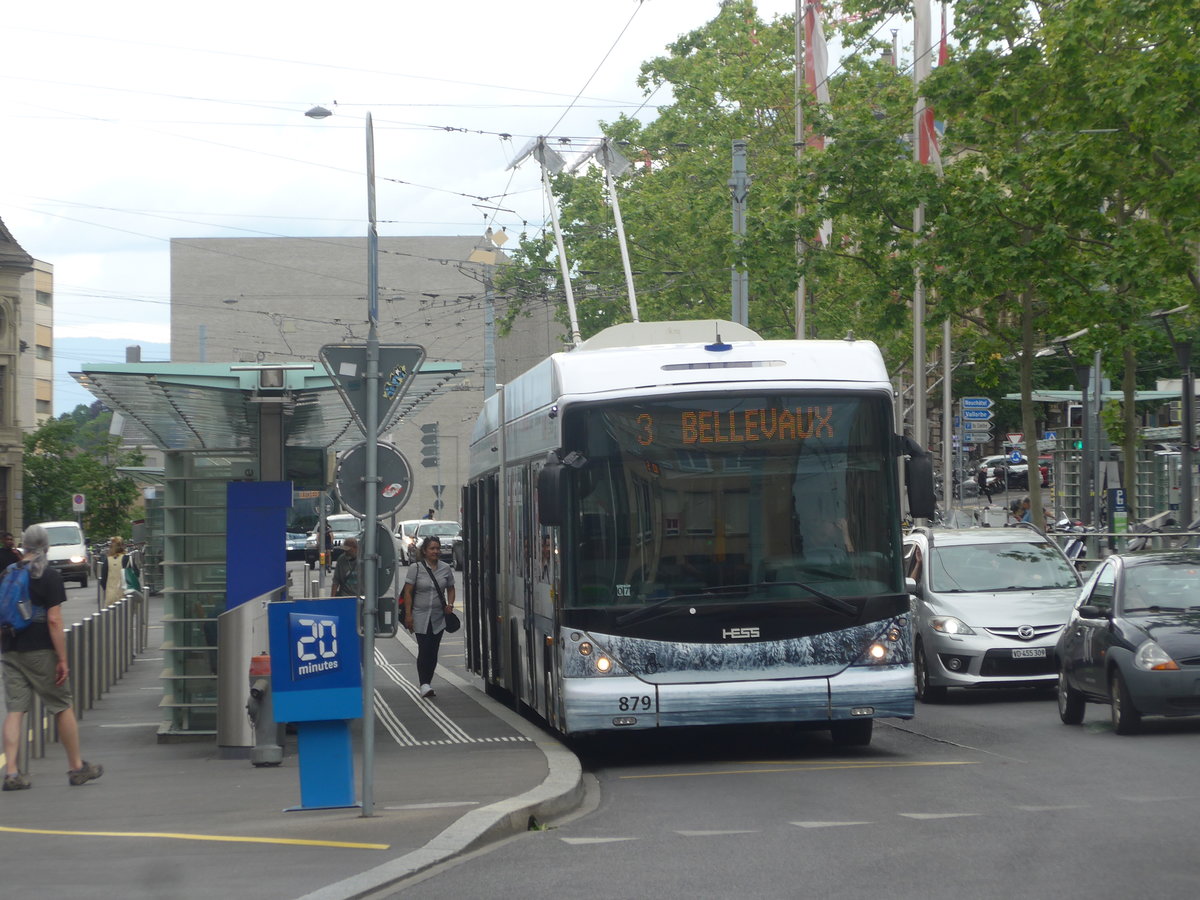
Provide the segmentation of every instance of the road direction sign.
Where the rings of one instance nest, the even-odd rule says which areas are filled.
[[[407,460],[392,444],[376,440],[370,446],[376,447],[378,484],[377,503],[377,517],[389,516],[403,508],[411,496],[412,472]],[[338,463],[335,486],[342,505],[357,515],[364,515],[367,485],[364,480],[368,443],[362,442],[351,448]]]
[[[320,357],[359,429],[366,435],[365,427],[367,398],[366,385],[367,349],[365,344],[327,344],[320,348]],[[425,348],[419,345],[381,344],[379,348],[379,413],[377,434],[369,437],[374,438],[385,429],[425,356]]]
[[[987,420],[969,420],[964,423],[964,430],[971,433],[980,432],[985,432],[990,433],[994,424]]]
[[[984,410],[991,409],[995,403],[991,398],[981,397],[965,397],[960,400],[962,410],[976,410],[980,409]]]
[[[986,421],[991,420],[994,416],[993,410],[988,409],[964,409],[962,413],[962,418],[966,421]]]

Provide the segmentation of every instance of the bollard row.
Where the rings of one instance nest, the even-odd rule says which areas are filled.
[[[136,657],[146,649],[149,634],[148,605],[141,592],[130,591],[122,600],[64,628],[71,686],[77,719],[82,719],[94,705],[128,670]],[[54,717],[47,713],[40,699],[35,695],[25,731],[22,759],[44,758],[47,744],[58,740]]]

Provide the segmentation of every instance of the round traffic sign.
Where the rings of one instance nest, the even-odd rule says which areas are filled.
[[[377,519],[389,516],[403,508],[411,494],[412,474],[408,462],[395,446],[387,442],[379,441],[374,444],[377,449]],[[342,456],[337,466],[335,488],[343,506],[360,516],[364,516],[367,496],[365,478],[368,444],[364,441],[354,446]]]

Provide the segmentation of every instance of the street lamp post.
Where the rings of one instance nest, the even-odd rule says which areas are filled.
[[[376,211],[373,122],[369,111],[366,116],[367,209],[368,215],[367,290],[368,333],[366,351],[364,430],[368,449],[364,461],[364,480],[365,484],[363,552],[360,558],[361,580],[364,593],[363,681],[364,715],[362,729],[363,753],[361,797],[363,817],[373,816],[374,724],[374,662],[378,569],[377,523],[378,517],[378,462],[377,433],[379,429],[379,343],[377,330],[378,314],[378,239]],[[310,118],[323,119],[333,114],[319,105],[304,114]]]
[[[1193,458],[1192,447],[1194,439],[1194,406],[1195,400],[1194,381],[1191,369],[1191,341],[1176,339],[1169,321],[1169,315],[1185,312],[1189,307],[1181,306],[1174,309],[1154,312],[1151,317],[1160,319],[1174,350],[1181,373],[1181,427],[1180,460],[1182,472],[1180,500],[1181,526],[1188,530],[1194,520],[1192,473]]]

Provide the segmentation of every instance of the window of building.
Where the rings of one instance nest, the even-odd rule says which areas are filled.
[[[40,344],[36,346],[36,355],[38,360],[53,360],[53,352],[51,347],[45,346]]]
[[[45,306],[52,306],[52,295],[50,292],[40,291],[36,291],[36,303]]]
[[[36,402],[36,413],[39,415],[52,415],[52,405],[51,401],[38,399]]]

